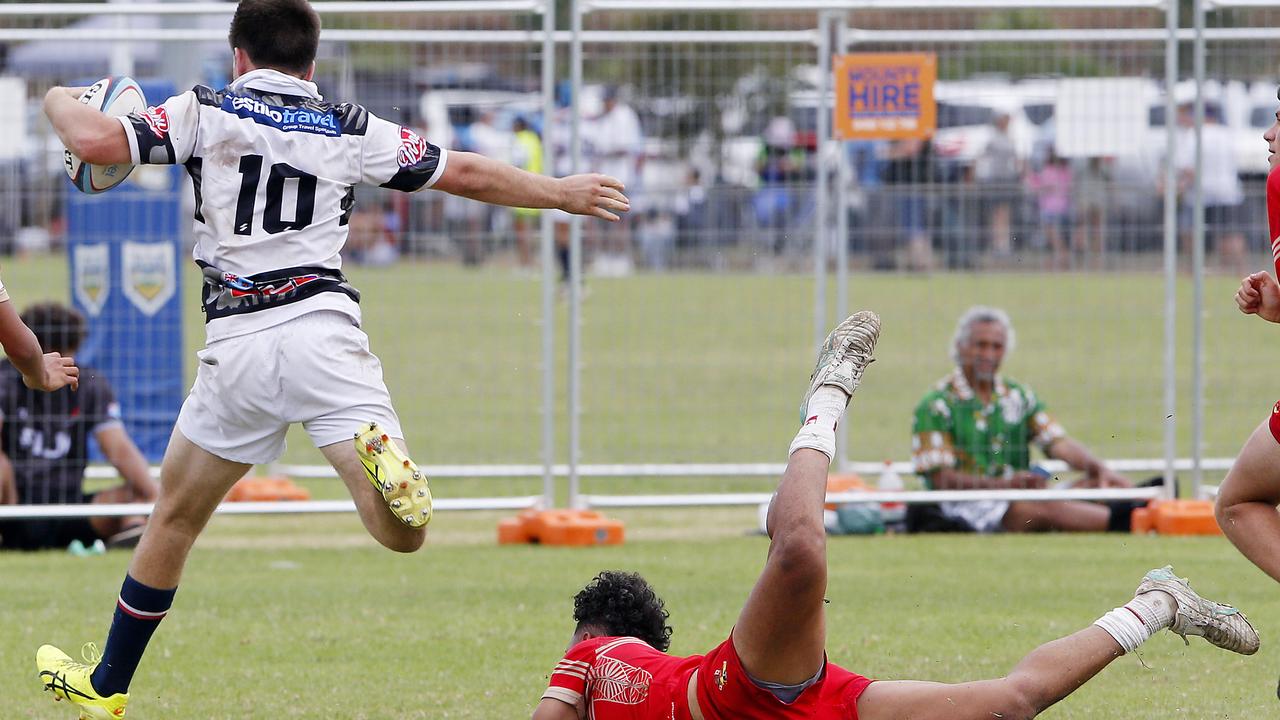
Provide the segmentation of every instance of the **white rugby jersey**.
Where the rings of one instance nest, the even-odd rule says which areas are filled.
[[[121,117],[134,164],[183,164],[192,179],[195,195],[193,259],[260,283],[254,294],[205,289],[207,342],[254,332],[316,310],[337,310],[360,322],[357,292],[335,281],[313,282],[339,270],[357,184],[364,183],[410,192],[433,186],[445,169],[448,154],[409,129],[379,118],[358,105],[325,103],[313,83],[274,70],[262,69],[246,73],[221,92],[199,85],[143,112]]]

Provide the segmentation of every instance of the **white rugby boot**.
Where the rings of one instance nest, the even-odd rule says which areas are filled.
[[[860,384],[864,369],[874,360],[873,353],[880,331],[880,319],[876,313],[864,310],[855,313],[839,324],[827,337],[819,352],[816,365],[811,377],[811,383],[803,398],[800,408],[802,426],[807,422],[809,400],[817,389],[825,385],[838,387],[851,397]]]
[[[1199,635],[1215,646],[1245,655],[1251,655],[1257,652],[1260,642],[1258,635],[1243,613],[1233,607],[1202,598],[1190,586],[1187,580],[1175,576],[1170,565],[1148,572],[1136,590],[1137,595],[1155,591],[1162,591],[1173,597],[1177,606],[1175,617],[1169,629],[1181,636],[1188,645],[1187,635]]]

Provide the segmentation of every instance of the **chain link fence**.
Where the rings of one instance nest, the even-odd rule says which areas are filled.
[[[836,317],[856,306],[876,306],[887,320],[880,362],[850,421],[846,468],[862,469],[909,455],[911,408],[952,367],[948,347],[954,320],[971,304],[1008,308],[1020,336],[1007,372],[1035,387],[1068,430],[1107,457],[1144,460],[1141,472],[1159,471],[1162,456],[1230,455],[1260,412],[1243,357],[1212,352],[1240,336],[1232,323],[1192,332],[1192,317],[1224,318],[1230,309],[1204,289],[1221,294],[1229,275],[1264,263],[1262,131],[1275,119],[1273,38],[1259,29],[1280,26],[1275,9],[1224,7],[1207,15],[1206,154],[1236,168],[1213,176],[1237,189],[1222,193],[1203,169],[1205,272],[1194,266],[1194,115],[1178,110],[1195,99],[1193,15],[1184,8],[1172,43],[1163,2],[964,3],[811,2],[788,5],[707,0],[679,4],[610,0],[556,3],[554,58],[544,54],[544,3],[501,0],[485,3],[316,3],[326,22],[316,77],[326,96],[356,101],[448,148],[484,153],[546,174],[597,169],[625,180],[634,211],[619,225],[569,222],[428,193],[360,192],[345,260],[373,283],[414,277],[414,289],[367,292],[366,317],[397,397],[410,442],[465,476],[481,464],[510,476],[682,474],[764,474],[774,472],[794,423],[787,410],[806,371],[806,349]],[[65,242],[66,198],[59,145],[38,110],[45,88],[117,73],[220,86],[228,80],[227,3],[76,4],[73,11],[0,9],[4,85],[27,99],[11,107],[0,162],[0,252],[59,253]],[[937,56],[937,130],[928,141],[832,141],[830,54],[906,51]],[[389,339],[410,298],[438,304],[415,334],[463,339],[424,362]],[[501,329],[502,341],[476,343],[463,326]],[[1190,348],[1209,346],[1207,375],[1198,374]],[[1172,249],[1165,209],[1166,191],[1177,200]],[[501,373],[483,370],[496,350],[504,357]],[[497,427],[502,442],[479,440]]]

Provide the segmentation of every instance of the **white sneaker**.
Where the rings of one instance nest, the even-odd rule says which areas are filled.
[[[801,424],[805,424],[809,399],[820,386],[829,385],[840,388],[850,397],[860,384],[864,369],[874,360],[872,356],[880,330],[880,318],[872,311],[859,311],[838,325],[827,337],[819,353],[810,384],[801,404]]]
[[[1139,595],[1155,591],[1162,591],[1173,597],[1177,606],[1175,618],[1169,629],[1182,637],[1188,645],[1187,635],[1199,635],[1215,646],[1248,656],[1257,652],[1260,643],[1258,635],[1243,613],[1233,607],[1201,598],[1190,586],[1187,580],[1175,576],[1170,565],[1148,572],[1135,593]]]

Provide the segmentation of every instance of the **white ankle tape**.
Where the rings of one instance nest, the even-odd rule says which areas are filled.
[[[1119,607],[1110,611],[1093,623],[1108,633],[1119,644],[1125,653],[1132,652],[1152,635],[1155,629],[1147,627],[1135,613],[1126,607]]]
[[[804,448],[816,450],[823,453],[830,459],[834,459],[835,449],[835,435],[834,428],[820,426],[813,424],[802,427],[793,440],[788,451],[788,457],[798,450]]]
[[[1175,601],[1168,593],[1161,591],[1154,591],[1137,595],[1124,606],[1137,614],[1140,620],[1154,633],[1171,625],[1175,619],[1177,606]]]
[[[840,388],[832,386],[822,386],[817,388],[807,402],[804,415],[804,422],[805,426],[814,425],[823,426],[834,430],[845,411],[849,402],[849,396]]]

